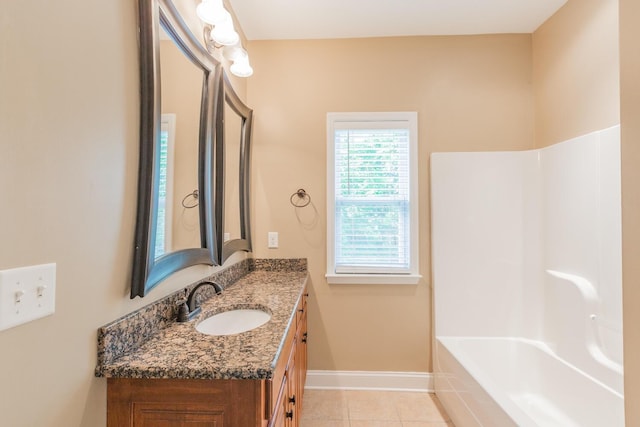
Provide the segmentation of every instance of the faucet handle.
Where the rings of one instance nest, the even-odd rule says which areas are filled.
[[[188,291],[186,288],[185,291],[183,295],[181,296],[177,296],[175,302],[176,306],[181,306],[182,304],[186,304],[188,301]]]
[[[182,323],[183,322],[187,322],[189,319],[188,293],[189,291],[185,288],[185,292],[182,298],[179,298],[176,302],[177,307],[178,305],[177,321]]]
[[[187,322],[189,319],[189,309],[186,300],[185,300],[181,302],[178,302],[178,308],[177,321],[182,323],[183,322]]]

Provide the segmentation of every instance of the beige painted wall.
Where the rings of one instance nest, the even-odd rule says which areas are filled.
[[[248,102],[255,109],[253,190],[255,255],[259,257],[308,257],[311,277],[309,365],[311,369],[393,371],[431,371],[431,308],[429,230],[429,154],[434,151],[531,149],[533,142],[533,123],[531,73],[531,39],[529,35],[498,36],[438,37],[309,41],[254,41],[248,45],[256,74],[248,81]],[[326,270],[326,113],[346,111],[417,111],[419,115],[420,269],[423,278],[417,286],[399,285],[328,285],[324,277]],[[297,211],[289,204],[289,196],[299,188],[304,188],[311,196],[313,205]],[[267,249],[267,231],[280,232],[280,249]]]
[[[109,2],[89,2],[76,0],[30,3],[10,0],[0,3],[0,122],[0,268],[4,269],[48,262],[57,262],[56,313],[50,317],[0,332],[0,412],[3,424],[13,426],[98,426],[104,423],[105,380],[94,379],[97,327],[149,301],[129,300],[126,295],[131,261],[136,194],[138,115],[138,86],[135,2],[120,0]],[[46,37],[34,28],[49,28]]]
[[[18,0],[2,0],[0,4],[0,208],[0,269],[52,262],[57,263],[57,287],[56,312],[53,316],[0,332],[0,425],[15,427],[98,427],[105,424],[106,404],[106,381],[92,376],[96,361],[96,328],[207,274],[211,269],[200,267],[182,272],[153,291],[144,299],[130,300],[128,294],[135,220],[138,160],[139,96],[135,1],[117,0],[103,2],[72,0],[25,2]],[[238,91],[243,97],[246,92],[243,82]]]
[[[636,404],[640,399],[640,330],[637,326],[640,322],[640,311],[637,306],[640,298],[640,243],[640,119],[640,52],[637,45],[640,38],[640,27],[638,21],[640,14],[640,3],[636,0],[619,0],[620,14],[621,103],[622,161],[623,269],[623,292],[625,380],[626,426],[640,426],[640,406]]]
[[[568,4],[533,35],[534,73],[536,100],[536,145],[543,146],[594,130],[621,123],[623,246],[623,291],[625,398],[626,426],[640,425],[640,408],[636,403],[640,398],[640,334],[635,326],[640,322],[640,313],[636,307],[640,297],[640,264],[638,260],[640,256],[640,166],[640,79],[640,54],[638,50],[640,3],[636,0],[570,0]]]
[[[563,7],[533,34],[533,75],[535,91],[535,138],[537,147],[542,147],[563,141],[570,138],[615,125],[620,122],[619,107],[618,0],[569,0]]]

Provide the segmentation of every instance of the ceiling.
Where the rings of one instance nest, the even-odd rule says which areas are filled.
[[[568,0],[228,0],[248,40],[352,38],[428,35],[453,35],[511,33],[532,33],[549,17],[555,13]]]

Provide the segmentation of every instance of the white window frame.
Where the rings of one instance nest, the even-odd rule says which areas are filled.
[[[164,203],[164,240],[162,246],[162,253],[157,253],[158,248],[153,247],[155,258],[171,252],[172,248],[173,223],[174,177],[175,146],[176,126],[176,114],[172,113],[165,113],[161,115],[161,132],[167,132],[167,151],[166,155],[167,159],[166,172],[166,193]]]
[[[418,139],[417,112],[351,112],[347,113],[327,113],[327,266],[326,279],[329,284],[417,284],[421,277],[419,273],[419,233],[418,210]],[[410,135],[409,158],[410,200],[410,230],[409,235],[410,265],[407,273],[401,273],[381,270],[365,272],[361,270],[347,273],[336,273],[335,250],[335,134],[336,128],[344,129],[344,122],[371,122],[373,126],[382,122],[399,122],[406,122]]]

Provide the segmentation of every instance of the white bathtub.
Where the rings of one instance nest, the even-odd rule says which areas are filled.
[[[436,393],[457,427],[481,426],[486,427],[518,426],[523,427],[615,427],[624,426],[624,402],[623,395],[562,360],[541,342],[518,338],[438,337],[436,341],[435,382]]]

